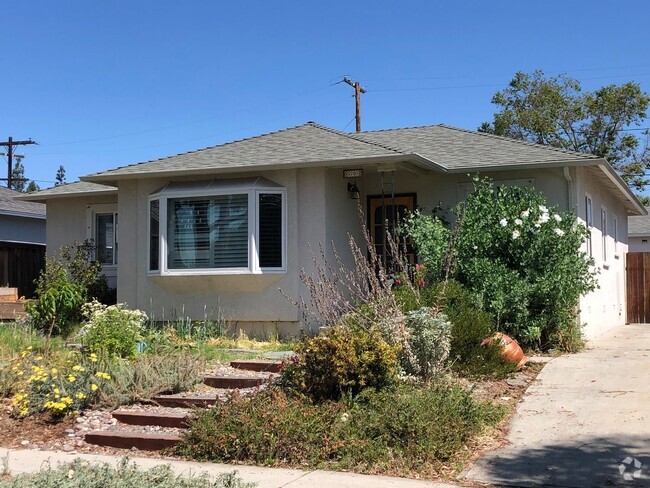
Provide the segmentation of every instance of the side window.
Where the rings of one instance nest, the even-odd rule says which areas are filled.
[[[117,265],[117,213],[97,213],[95,216],[95,233],[94,237],[96,248],[96,259],[103,265]]]
[[[607,250],[607,211],[605,208],[601,208],[601,219],[602,241],[602,256],[603,262],[607,262],[608,255]]]
[[[593,214],[593,210],[591,197],[587,195],[585,198],[585,219],[587,230],[587,253],[589,257],[593,257],[592,240]]]

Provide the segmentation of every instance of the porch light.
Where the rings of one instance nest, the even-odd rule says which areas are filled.
[[[352,183],[348,183],[347,187],[349,194],[349,198],[353,200],[359,200],[360,196],[359,188],[356,186],[356,182]]]

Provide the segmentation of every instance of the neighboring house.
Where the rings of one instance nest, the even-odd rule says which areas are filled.
[[[46,210],[44,204],[17,200],[16,197],[24,194],[0,186],[0,286],[17,287],[19,296],[32,297],[35,287],[34,281],[38,276],[44,263],[46,236]]]
[[[589,338],[625,321],[624,257],[627,250],[627,216],[648,213],[607,161],[596,157],[440,125],[347,134],[311,122],[304,125],[157,160],[117,168],[80,178],[84,181],[47,190],[23,198],[48,203],[47,243],[50,249],[75,239],[95,238],[108,271],[116,272],[118,300],[146,311],[158,320],[182,314],[200,320],[220,311],[246,331],[256,333],[269,332],[298,333],[301,313],[279,291],[295,298],[306,293],[299,276],[301,269],[311,270],[311,250],[322,243],[331,257],[331,242],[349,263],[348,234],[361,239],[356,196],[367,213],[371,236],[382,236],[384,217],[418,207],[428,211],[440,204],[451,207],[473,190],[468,174],[479,172],[502,184],[533,186],[546,194],[550,203],[573,212],[589,226],[591,236],[586,248],[600,270],[600,288],[581,300],[580,319]],[[378,253],[385,253],[380,242],[376,242]]]
[[[650,215],[642,215],[640,216],[630,216],[628,219],[628,252],[650,252]],[[646,207],[646,211],[650,211],[650,207]]]

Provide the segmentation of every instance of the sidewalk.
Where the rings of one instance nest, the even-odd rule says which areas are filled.
[[[510,444],[481,458],[467,474],[467,479],[507,486],[597,487],[622,485],[650,487],[650,324],[619,327],[596,339],[585,352],[562,356],[549,362],[527,392],[511,422],[507,439]]]
[[[320,487],[355,488],[457,488],[456,485],[398,478],[325,471],[306,471],[289,469],[190,462],[149,458],[129,457],[130,461],[145,469],[162,464],[170,464],[176,474],[190,474],[197,475],[206,473],[213,477],[236,470],[245,482],[257,483],[258,488],[278,488],[282,487],[299,488],[316,488]],[[107,455],[67,454],[68,453],[28,450],[11,450],[0,448],[0,461],[8,457],[9,472],[13,475],[36,472],[48,463],[55,468],[60,463],[70,462],[77,457],[92,462],[103,462],[116,465],[121,458]]]

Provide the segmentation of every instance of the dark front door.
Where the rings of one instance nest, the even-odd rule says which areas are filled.
[[[387,232],[391,235],[395,235],[400,222],[408,212],[414,211],[416,203],[416,194],[401,194],[393,196],[368,196],[368,215],[370,236],[373,242],[377,254],[388,269],[390,269],[392,260],[390,246],[387,240],[389,237]],[[411,264],[415,263],[415,252],[411,238],[399,238],[400,248],[404,250],[407,259]]]

